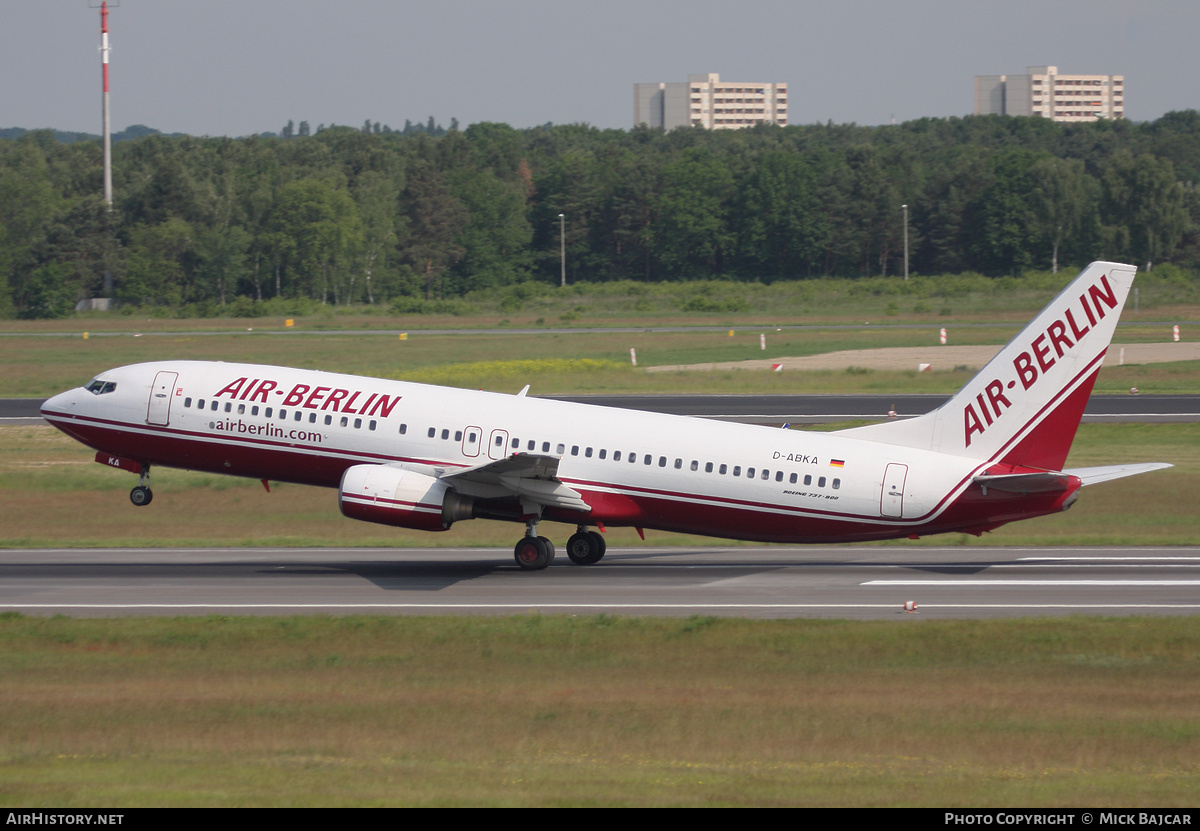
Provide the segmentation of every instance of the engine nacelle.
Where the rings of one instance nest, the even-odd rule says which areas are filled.
[[[387,465],[362,464],[350,467],[343,475],[339,492],[339,508],[346,517],[393,526],[430,531],[445,531],[456,521],[472,518],[474,503],[472,498],[462,496],[449,486],[434,477]]]

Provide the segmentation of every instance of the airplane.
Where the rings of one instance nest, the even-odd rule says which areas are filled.
[[[412,529],[442,532],[461,520],[484,518],[525,523],[525,533],[514,545],[514,560],[524,570],[542,570],[555,559],[555,545],[537,532],[542,519],[574,524],[565,551],[575,565],[593,565],[605,555],[605,526],[647,528],[745,540],[785,543],[823,543],[910,538],[946,532],[981,534],[1010,522],[1067,510],[1083,486],[1172,466],[1157,462],[1064,470],[1065,460],[1135,276],[1135,266],[1098,261],[1088,266],[963,388],[943,406],[923,416],[818,433],[530,398],[527,387],[513,395],[282,367],[220,362],[162,361],[115,368],[45,402],[40,413],[55,427],[97,451],[95,461],[140,475],[129,497],[135,506],[150,505],[149,472],[156,465],[262,479],[337,488],[341,513],[350,518]]]

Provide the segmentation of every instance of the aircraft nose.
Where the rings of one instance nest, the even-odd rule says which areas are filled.
[[[78,394],[79,390],[71,390],[51,397],[42,403],[40,410],[43,417],[58,415],[66,415],[72,413],[77,402]]]

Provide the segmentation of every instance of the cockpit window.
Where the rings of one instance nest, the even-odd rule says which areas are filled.
[[[95,379],[86,386],[86,389],[94,395],[100,395],[113,392],[116,388],[116,382],[107,382],[97,379]]]

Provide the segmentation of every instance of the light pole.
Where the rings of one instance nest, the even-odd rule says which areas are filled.
[[[907,204],[902,204],[904,228],[904,280],[907,281],[909,276],[908,230],[908,208]]]
[[[561,272],[561,286],[565,288],[566,282],[565,253],[565,214],[559,213],[560,225],[560,250]]]

